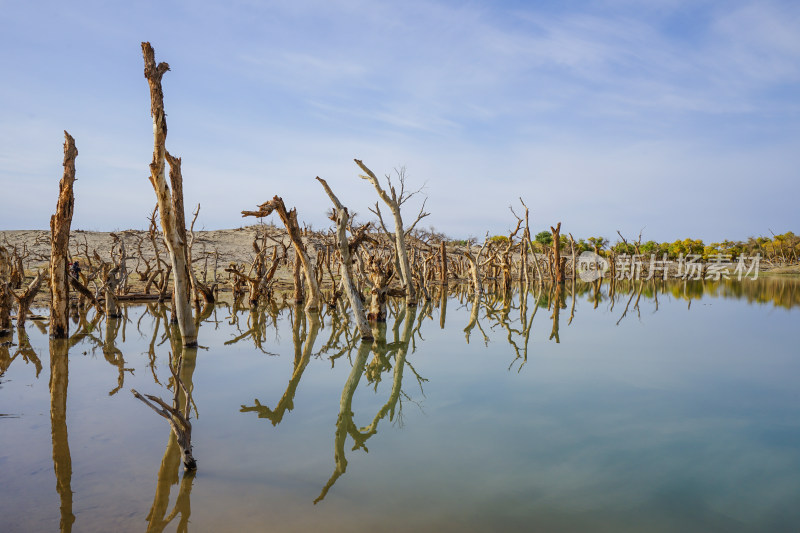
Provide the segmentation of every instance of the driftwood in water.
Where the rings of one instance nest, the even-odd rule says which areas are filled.
[[[185,470],[196,470],[197,466],[192,453],[191,437],[192,427],[189,419],[191,408],[191,394],[180,377],[181,368],[183,360],[183,356],[179,356],[176,369],[171,363],[169,368],[174,380],[174,391],[173,406],[169,405],[160,398],[152,395],[142,395],[135,390],[131,389],[132,394],[161,416],[168,420],[180,448]],[[179,399],[182,391],[186,399],[183,411],[179,407]]]
[[[51,302],[50,307],[50,336],[54,338],[67,338],[69,330],[68,322],[69,316],[68,304],[69,300],[68,254],[69,236],[74,207],[73,185],[75,180],[75,159],[78,154],[73,137],[65,131],[64,156],[63,164],[64,168],[62,179],[59,184],[59,195],[56,212],[50,219],[51,235],[50,281]]]
[[[165,72],[169,71],[169,65],[163,62],[156,65],[153,47],[147,42],[142,42],[142,48],[145,66],[144,73],[149,85],[151,100],[151,114],[153,121],[154,145],[153,159],[150,165],[150,180],[156,194],[161,223],[172,266],[174,281],[175,310],[184,346],[192,346],[197,344],[197,333],[189,299],[189,280],[186,249],[185,222],[183,210],[182,179],[180,168],[181,160],[167,153],[165,144],[167,135],[166,115],[164,110],[161,80]],[[172,193],[167,183],[165,172],[165,160],[169,161]]]
[[[361,297],[355,286],[352,269],[353,259],[351,253],[351,245],[348,241],[346,232],[350,217],[347,209],[330,188],[325,180],[317,177],[319,181],[335,207],[332,219],[336,222],[336,241],[341,259],[344,290],[350,302],[362,339],[372,339],[372,332],[367,322]]]
[[[17,303],[17,326],[20,327],[24,326],[31,304],[36,295],[39,291],[42,283],[47,277],[47,273],[40,269],[32,282],[28,286],[26,290],[20,296],[13,292],[13,295]]]

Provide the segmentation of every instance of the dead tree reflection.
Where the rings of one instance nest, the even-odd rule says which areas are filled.
[[[362,449],[367,453],[366,441],[377,433],[379,422],[388,415],[390,421],[395,420],[402,421],[402,404],[401,399],[404,395],[401,389],[404,369],[412,336],[415,329],[416,307],[406,307],[397,315],[393,329],[394,342],[386,343],[385,336],[386,328],[385,324],[375,324],[372,331],[374,339],[371,343],[366,341],[360,343],[355,361],[342,392],[334,442],[335,470],[313,503],[317,504],[325,498],[330,489],[345,472],[348,464],[344,448],[347,434],[354,440],[353,450]],[[370,382],[376,382],[376,374],[391,369],[391,363],[387,368],[386,363],[390,362],[389,353],[394,354],[394,369],[392,385],[388,400],[375,415],[371,423],[359,429],[353,421],[352,401],[362,375],[366,375]],[[374,352],[375,356],[368,368],[367,361],[370,351]],[[421,388],[425,380],[414,371]],[[402,336],[398,333],[401,321],[404,325]]]
[[[188,531],[188,524],[191,513],[190,497],[195,477],[196,463],[191,452],[191,425],[188,419],[193,405],[191,394],[193,387],[193,374],[196,364],[197,348],[182,347],[180,333],[176,327],[172,327],[177,331],[170,332],[169,336],[177,357],[171,357],[170,370],[172,377],[170,384],[174,392],[172,406],[167,405],[157,397],[147,395],[147,398],[159,405],[160,409],[142,397],[132,389],[133,394],[161,415],[169,420],[171,428],[166,449],[159,468],[156,489],[153,504],[147,516],[148,532],[161,533],[174,519],[180,515],[177,527],[178,532]],[[178,493],[172,510],[167,515],[171,494],[171,487],[179,483]],[[179,484],[180,462],[184,464],[184,472]]]
[[[235,325],[241,334],[225,342],[226,346],[235,344],[245,339],[250,338],[257,349],[268,355],[276,355],[264,349],[263,345],[266,339],[266,335],[267,329],[271,324],[275,331],[276,339],[278,335],[278,319],[281,309],[273,300],[265,304],[250,307],[245,332],[239,327],[237,309],[235,306],[231,309],[231,324]]]
[[[550,302],[552,309],[552,313],[551,317],[552,321],[552,328],[549,340],[555,339],[556,343],[560,343],[559,330],[560,310],[566,308],[565,295],[565,287],[563,283],[550,286]]]
[[[196,472],[192,471],[184,472],[183,478],[179,480],[179,474],[181,458],[181,451],[175,434],[170,432],[168,443],[158,473],[156,490],[153,504],[147,516],[148,526],[146,532],[151,533],[161,533],[180,514],[180,519],[177,526],[177,532],[183,532],[188,531],[188,524],[191,513],[190,497]],[[171,487],[180,482],[178,493],[173,510],[167,514],[170,499]]]
[[[254,406],[241,406],[240,412],[258,412],[258,418],[268,418],[274,426],[280,423],[286,411],[291,411],[294,406],[293,402],[296,391],[303,373],[310,360],[314,346],[321,324],[318,313],[312,312],[306,313],[299,305],[295,305],[295,317],[292,330],[295,354],[293,372],[285,392],[277,404],[274,410],[263,404],[256,398]]]
[[[56,479],[56,488],[60,501],[60,532],[70,532],[75,519],[73,512],[73,494],[71,488],[72,466],[68,438],[66,415],[67,392],[68,386],[68,356],[69,344],[66,339],[50,339],[50,380],[49,384],[50,398],[50,412],[54,470]]]
[[[176,357],[170,356],[169,370],[172,376],[171,384],[173,391],[172,405],[168,404],[158,397],[151,395],[141,395],[135,389],[131,389],[132,394],[158,414],[168,420],[180,448],[185,469],[190,471],[196,469],[196,462],[192,454],[191,438],[192,434],[192,426],[190,421],[191,409],[193,404],[191,396],[192,386],[192,377],[196,362],[197,347],[183,347],[182,351],[178,343],[173,341]],[[173,335],[177,340],[177,335]]]

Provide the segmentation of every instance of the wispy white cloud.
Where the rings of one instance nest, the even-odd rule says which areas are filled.
[[[203,203],[202,217],[208,226],[232,226],[253,198],[282,194],[316,225],[325,224],[326,197],[315,193],[314,175],[324,175],[362,213],[375,200],[356,178],[352,157],[365,158],[380,174],[405,163],[413,180],[428,181],[432,224],[456,234],[502,232],[510,222],[506,206],[523,195],[542,223],[560,219],[582,234],[646,225],[661,238],[692,232],[734,237],[767,221],[776,228],[794,224],[788,199],[798,194],[796,94],[800,80],[800,36],[796,31],[800,10],[791,2],[702,3],[670,0],[647,4],[610,0],[574,5],[421,2],[190,2],[157,6],[161,16],[153,20],[154,3],[133,4],[122,13],[99,4],[51,5],[53,17],[34,18],[31,6],[10,5],[0,44],[17,52],[0,58],[0,68],[20,74],[0,89],[0,181],[26,195],[43,194],[60,174],[60,130],[69,129],[78,138],[80,176],[87,188],[76,211],[88,225],[137,225],[153,203],[145,179],[150,153],[147,89],[142,74],[138,39],[151,39],[159,57],[174,68],[165,78],[170,150],[184,157],[187,204]],[[0,226],[47,225],[51,201],[10,208],[0,214]],[[126,210],[106,210],[105,186],[125,198]],[[689,210],[687,190],[711,197]],[[789,192],[775,199],[768,189],[781,187]],[[70,25],[60,25],[57,19],[69,11]],[[672,216],[681,205],[681,221]]]

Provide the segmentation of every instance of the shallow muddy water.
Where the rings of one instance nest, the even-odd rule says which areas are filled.
[[[0,530],[5,531],[720,531],[797,531],[800,524],[800,354],[797,332],[800,315],[800,282],[772,278],[734,283],[618,284],[610,296],[608,283],[515,293],[510,299],[485,293],[479,305],[466,293],[406,310],[396,302],[375,343],[354,340],[355,324],[330,311],[316,319],[290,306],[252,310],[219,305],[199,329],[199,350],[184,350],[181,377],[192,393],[192,439],[197,474],[185,474],[169,423],[131,395],[131,388],[172,401],[169,354],[182,351],[167,335],[165,310],[155,305],[127,306],[125,319],[108,322],[91,311],[72,325],[72,345],[53,343],[35,322],[0,343]]]

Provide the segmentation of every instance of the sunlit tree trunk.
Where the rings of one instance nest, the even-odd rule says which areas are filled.
[[[69,290],[68,267],[68,250],[70,229],[74,207],[73,185],[75,180],[75,159],[78,154],[73,137],[65,131],[64,156],[63,164],[64,168],[63,177],[59,184],[59,195],[56,212],[50,219],[51,233],[50,283],[51,300],[50,313],[50,336],[54,338],[67,338],[69,333],[68,318]]]
[[[150,165],[150,180],[156,193],[160,218],[169,255],[171,260],[174,281],[175,309],[184,347],[197,344],[197,333],[190,303],[188,271],[185,234],[185,219],[183,211],[182,180],[180,169],[181,160],[168,154],[165,145],[167,133],[166,115],[164,110],[161,78],[169,68],[168,63],[155,64],[154,51],[148,42],[143,42],[142,47],[145,66],[144,73],[150,87],[151,105],[151,115],[153,119],[154,145],[153,159]],[[166,180],[164,159],[168,159],[170,166],[170,176],[173,186],[172,194]]]
[[[336,224],[336,240],[341,259],[343,281],[342,285],[351,305],[362,340],[372,338],[371,329],[367,321],[360,293],[356,290],[352,268],[353,259],[351,254],[350,247],[346,234],[346,230],[349,219],[349,214],[347,208],[341,204],[338,198],[330,188],[325,180],[317,177],[326,192],[336,208],[334,213]]]

